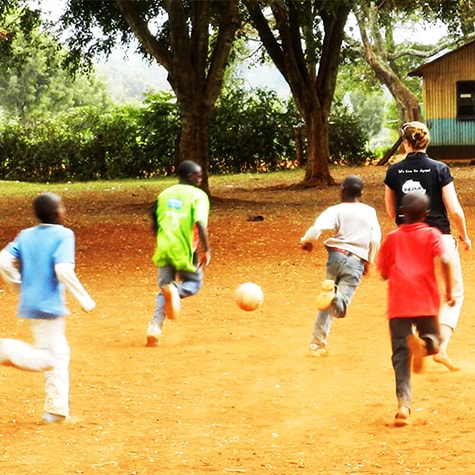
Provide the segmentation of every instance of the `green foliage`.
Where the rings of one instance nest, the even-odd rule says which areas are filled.
[[[171,174],[175,163],[174,154],[176,138],[179,133],[178,111],[171,95],[162,93],[155,96],[148,96],[144,107],[119,106],[104,113],[101,108],[91,106],[77,107],[53,117],[47,118],[32,125],[24,125],[18,122],[11,122],[3,128],[0,138],[0,177],[4,179],[27,181],[46,181],[53,182],[73,180],[90,180],[135,177],[147,177],[158,174]]]
[[[141,150],[141,157],[142,163],[138,163],[136,167],[143,170],[147,170],[147,175],[151,175],[159,172],[167,175],[173,173],[174,167],[176,160],[176,146],[180,136],[180,121],[178,108],[174,96],[170,93],[164,92],[160,92],[156,94],[149,94],[144,103],[145,107],[141,112],[139,126],[137,133],[137,137]]]
[[[0,0],[0,69],[11,65],[14,61],[13,48],[13,39],[19,34],[29,38],[32,31],[36,30],[40,24],[40,12],[37,10],[33,10],[25,6],[25,1],[19,0]]]
[[[288,166],[288,162],[293,160],[292,125],[283,103],[273,91],[258,89],[248,90],[242,87],[225,90],[218,100],[210,122],[210,173],[233,173],[247,171],[256,171],[262,169],[276,169]]]
[[[368,134],[361,119],[355,114],[350,112],[348,108],[340,103],[335,103],[329,118],[329,142],[331,161],[333,163],[352,165],[360,165],[373,156],[367,147],[368,139]]]
[[[77,108],[53,118],[47,119],[33,126],[24,126],[18,123],[7,126],[2,133],[0,143],[0,176],[5,179],[12,179],[27,181],[55,182],[73,180],[89,180],[105,178],[134,176],[135,153],[138,149],[135,139],[135,112],[122,108],[104,115],[99,109],[91,107]]]
[[[361,125],[367,133],[369,137],[375,136],[381,131],[383,127],[385,105],[385,100],[382,92],[379,93],[365,94],[358,90],[350,92],[349,97],[354,112],[360,119]]]
[[[159,175],[165,176],[173,173],[176,161],[176,146],[180,133],[179,113],[174,96],[168,93],[149,94],[142,107],[118,106],[105,112],[99,107],[88,106],[78,107],[29,125],[11,121],[0,133],[0,179],[36,182],[57,182],[149,177]],[[241,87],[225,91],[219,100],[210,123],[210,172],[214,174],[277,170],[296,166],[293,127],[302,126],[293,102],[286,104],[271,90],[247,90]],[[341,105],[331,116],[330,143],[332,163],[361,164],[368,156],[365,146],[367,137],[363,130],[361,121]]]
[[[72,138],[70,132],[58,121],[52,120],[39,124],[35,127],[18,124],[11,124],[4,129],[2,133],[0,147],[0,176],[4,179],[47,182],[52,181],[67,181],[70,177],[69,162],[73,160],[73,154],[81,152]]]
[[[25,124],[41,120],[72,108],[84,105],[93,105],[105,108],[111,105],[111,101],[106,91],[105,85],[97,80],[93,74],[88,75],[78,74],[74,77],[65,69],[63,64],[65,53],[54,39],[39,28],[35,28],[27,34],[19,30],[10,42],[10,48],[8,60],[3,62],[3,66],[0,70],[0,105],[3,109],[5,117],[9,119],[15,119]]]

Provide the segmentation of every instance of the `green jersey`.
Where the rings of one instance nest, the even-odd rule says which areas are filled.
[[[158,195],[157,206],[157,221],[158,227],[156,247],[152,260],[158,267],[172,266],[176,269],[193,272],[197,269],[193,261],[193,256],[198,244],[199,237],[197,232],[196,223],[200,222],[207,226],[210,203],[208,196],[203,190],[192,185],[184,184],[177,184],[166,189]]]

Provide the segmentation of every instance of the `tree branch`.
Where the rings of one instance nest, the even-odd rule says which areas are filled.
[[[134,3],[127,0],[115,0],[116,3],[126,21],[140,42],[145,48],[167,71],[171,72],[172,68],[172,57],[166,46],[157,40],[150,31],[146,23],[141,17]]]

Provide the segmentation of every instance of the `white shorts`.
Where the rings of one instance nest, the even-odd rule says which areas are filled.
[[[442,237],[446,252],[450,259],[450,263],[452,267],[452,295],[455,301],[455,304],[452,308],[443,302],[439,314],[439,323],[448,326],[454,330],[456,327],[459,319],[464,298],[464,292],[463,281],[460,257],[458,250],[458,243],[451,234],[443,234]]]

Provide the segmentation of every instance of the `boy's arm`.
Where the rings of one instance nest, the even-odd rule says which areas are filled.
[[[19,290],[21,283],[21,276],[18,270],[15,265],[16,258],[9,252],[4,249],[0,251],[0,274],[3,279],[12,290],[17,291]]]
[[[371,228],[370,240],[368,258],[368,263],[373,263],[375,260],[378,251],[380,247],[382,237],[382,233],[380,225],[377,217],[376,210],[374,213],[373,224]]]
[[[151,221],[151,226],[152,230],[156,236],[158,231],[157,214],[157,210],[158,202],[156,199],[155,201],[152,205],[149,211],[149,217]]]
[[[322,232],[322,231],[312,226],[307,231],[303,237],[301,238],[300,243],[302,249],[309,252],[313,250],[313,243],[310,241],[317,240],[320,236]]]
[[[383,280],[389,280],[389,268],[387,251],[388,245],[387,241],[389,238],[387,237],[385,242],[382,243],[378,254],[376,258],[376,267],[379,273]]]
[[[74,264],[68,263],[60,263],[55,265],[54,269],[59,282],[63,283],[67,289],[79,303],[84,311],[88,312],[93,310],[96,305],[95,301],[93,300],[80,282],[74,271]]]
[[[321,235],[323,231],[326,231],[335,229],[337,216],[336,215],[336,207],[330,207],[323,211],[316,219],[313,225],[306,231],[305,235],[301,238],[300,243],[302,249],[307,251],[311,251],[313,249],[313,245],[312,241],[318,240]]]
[[[204,267],[208,266],[211,260],[211,255],[209,243],[208,238],[207,228],[205,224],[201,221],[197,221],[196,224],[201,244],[203,248],[204,255],[200,259],[199,263],[200,267]]]

